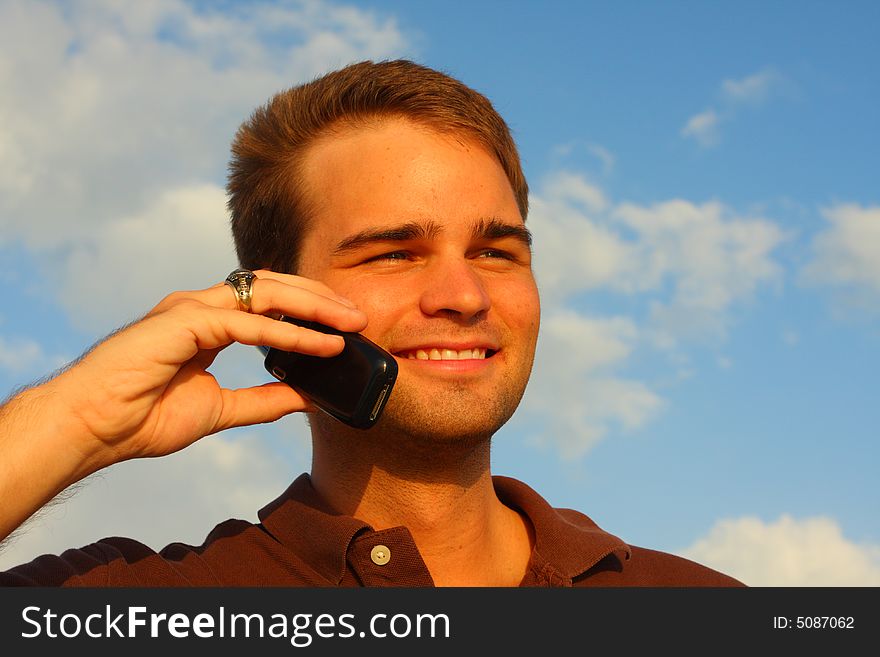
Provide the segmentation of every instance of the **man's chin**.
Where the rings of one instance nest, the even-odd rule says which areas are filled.
[[[496,391],[492,394],[477,394],[466,386],[436,391],[419,390],[417,394],[403,386],[393,394],[375,428],[382,433],[406,435],[419,442],[428,442],[437,444],[472,443],[489,439],[509,420],[518,405],[521,395],[515,395],[509,390]]]

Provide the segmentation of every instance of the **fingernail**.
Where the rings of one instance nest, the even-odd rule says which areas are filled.
[[[342,296],[336,295],[336,299],[341,303],[351,308],[356,309],[357,307],[355,303],[349,299]]]

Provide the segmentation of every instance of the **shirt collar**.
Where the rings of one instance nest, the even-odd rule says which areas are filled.
[[[337,514],[326,504],[314,489],[308,474],[303,472],[287,489],[282,495],[259,511],[258,516],[263,525],[274,537],[300,557],[324,578],[338,584],[345,573],[347,550],[353,538],[362,531],[372,529],[368,524],[353,517]]]
[[[345,574],[347,553],[352,540],[363,531],[372,531],[370,524],[352,517],[337,514],[326,504],[314,489],[308,474],[304,473],[295,480],[282,495],[259,511],[258,516],[264,527],[279,541],[298,555],[324,578],[338,584]],[[521,512],[534,527],[535,545],[532,561],[539,560],[549,564],[561,575],[569,580],[583,573],[611,553],[618,552],[628,560],[631,549],[619,538],[602,530],[586,515],[570,509],[555,509],[536,492],[524,483],[508,477],[494,476],[493,483],[497,494],[502,503]]]
[[[585,572],[611,553],[619,553],[622,558],[629,559],[631,555],[630,547],[619,538],[603,530],[589,517],[575,510],[554,508],[529,486],[515,479],[501,476],[493,476],[493,483],[497,494],[502,503],[521,512],[531,523],[534,529],[535,543],[532,561],[544,561],[569,581]]]

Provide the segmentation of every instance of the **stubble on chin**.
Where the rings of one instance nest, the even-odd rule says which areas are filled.
[[[418,389],[416,382],[399,382],[398,387],[393,393],[376,428],[384,433],[397,436],[415,444],[437,447],[445,445],[452,447],[472,447],[489,440],[512,416],[522,396],[523,390],[497,389],[476,395],[474,390],[464,383],[450,382],[439,388],[432,386],[428,389]]]

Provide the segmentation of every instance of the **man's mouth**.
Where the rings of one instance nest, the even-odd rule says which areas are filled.
[[[479,347],[458,350],[440,347],[427,347],[417,349],[407,350],[396,352],[395,356],[402,359],[429,360],[433,360],[437,361],[444,360],[484,360],[495,354],[495,350]]]

